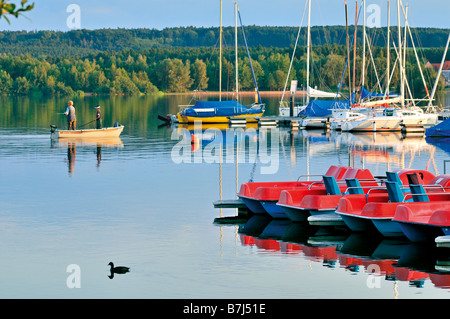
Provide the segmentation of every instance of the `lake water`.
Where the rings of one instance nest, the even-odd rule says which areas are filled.
[[[0,265],[0,298],[150,298],[217,298],[221,299],[258,298],[292,299],[333,298],[448,298],[450,289],[449,251],[434,248],[433,244],[420,245],[351,234],[336,233],[313,229],[300,223],[251,219],[246,224],[226,225],[214,223],[214,218],[236,215],[236,209],[215,209],[212,203],[219,199],[235,199],[239,185],[252,179],[256,181],[292,180],[303,174],[323,174],[330,165],[348,165],[369,168],[374,175],[383,175],[385,171],[406,167],[426,169],[437,175],[445,172],[444,160],[449,159],[449,144],[435,145],[420,137],[385,134],[356,135],[345,133],[280,129],[259,130],[255,128],[220,130],[208,129],[203,136],[206,140],[197,148],[191,149],[188,128],[164,126],[157,118],[158,114],[176,113],[179,105],[192,103],[191,96],[174,96],[153,97],[88,97],[75,101],[79,127],[95,118],[95,105],[101,104],[106,126],[119,121],[126,128],[119,139],[100,143],[82,142],[51,142],[49,124],[64,127],[65,99],[2,98],[0,110]],[[129,273],[116,275],[110,279],[109,261],[132,268]],[[266,99],[268,114],[276,114],[277,98]]]

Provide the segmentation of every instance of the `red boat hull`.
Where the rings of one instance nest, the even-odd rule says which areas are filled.
[[[430,240],[434,240],[436,237],[445,235],[443,228],[450,228],[450,194],[447,194],[448,199],[445,201],[423,202],[419,202],[403,203],[397,207],[395,214],[392,220],[398,223],[408,239],[414,242],[418,242]]]
[[[241,184],[240,190],[237,196],[242,199],[248,208],[255,213],[268,213],[260,201],[265,201],[265,203],[272,201],[277,202],[282,191],[288,189],[308,189],[309,187],[314,188],[324,188],[324,184],[320,181],[286,181],[264,182],[253,182]],[[343,166],[338,166],[332,165],[324,175],[334,176],[337,178],[341,178],[348,168]]]

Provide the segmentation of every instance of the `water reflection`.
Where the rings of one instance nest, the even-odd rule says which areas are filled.
[[[342,277],[349,274],[371,276],[395,283],[403,281],[419,286],[432,282],[435,287],[448,287],[448,254],[426,254],[418,260],[413,255],[422,256],[407,243],[379,241],[375,238],[353,240],[346,230],[311,227],[308,223],[292,223],[256,216],[230,228],[236,231],[234,241],[240,249],[265,254],[267,263],[259,263],[259,257],[242,258],[225,254],[218,259],[217,234],[211,222],[217,212],[211,204],[219,197],[234,199],[241,183],[250,180],[294,180],[305,174],[321,174],[328,165],[346,165],[368,168],[378,175],[403,166],[440,168],[440,161],[449,157],[441,147],[416,136],[396,134],[355,134],[324,131],[293,131],[288,128],[270,128],[266,130],[255,127],[232,128],[233,138],[227,139],[226,129],[203,127],[201,143],[192,148],[190,137],[194,127],[161,126],[156,115],[176,112],[179,104],[185,104],[185,96],[151,98],[96,97],[75,101],[80,123],[90,120],[92,105],[101,104],[105,111],[104,123],[119,121],[126,126],[121,139],[108,144],[89,141],[57,141],[51,144],[47,125],[62,119],[53,114],[60,111],[66,100],[6,99],[0,111],[0,147],[1,179],[5,181],[0,187],[4,250],[2,254],[16,265],[31,258],[42,263],[43,267],[59,267],[67,262],[101,265],[98,277],[108,282],[89,282],[91,278],[83,277],[87,284],[76,296],[97,298],[112,284],[104,272],[105,258],[128,260],[145,270],[125,278],[136,280],[116,290],[114,297],[219,297],[330,297],[339,293],[338,297],[357,296],[373,296],[364,288],[346,291],[340,287]],[[23,297],[73,297],[74,291],[61,292],[61,281],[54,276],[36,278],[35,291],[22,276],[29,272],[21,266],[5,278],[4,296]],[[191,162],[176,164],[171,153],[180,140],[173,139],[171,135],[186,132],[186,152]],[[272,174],[263,174],[261,168],[271,163],[261,161],[264,155],[259,147],[264,144],[269,145],[266,160],[278,161],[278,170]],[[249,262],[257,273],[277,281],[268,290],[266,283],[247,275]],[[306,291],[299,294],[299,284],[320,286],[320,295]],[[297,266],[302,263],[319,265],[312,274]],[[76,194],[74,204],[67,207],[66,190]],[[440,296],[435,290],[427,292],[426,297]],[[118,179],[130,187],[117,188]],[[358,241],[370,242],[364,247],[358,247]],[[225,253],[230,245],[226,242],[221,247]],[[278,263],[280,254],[289,257]],[[67,183],[67,172],[74,177]],[[336,281],[324,282],[335,275]],[[234,271],[222,271],[225,265]],[[193,161],[200,155],[200,164]],[[100,173],[92,178],[96,168]],[[211,285],[212,280],[222,285]]]
[[[73,176],[74,166],[75,166],[76,152],[76,144],[74,143],[68,143],[67,148],[68,149],[67,153],[68,171],[70,176]]]
[[[312,226],[307,223],[298,223],[287,221],[275,221],[263,216],[253,216],[244,224],[239,226],[238,231],[241,245],[258,248],[257,253],[267,253],[297,256],[301,255],[313,262],[320,263],[326,268],[341,268],[353,274],[362,273],[392,282],[403,281],[408,282],[410,287],[421,288],[428,280],[437,288],[450,289],[450,250],[435,247],[434,243],[424,243],[420,244],[400,239],[386,239],[379,236],[355,233],[350,233],[338,229]]]
[[[407,282],[410,287],[422,288],[426,282],[431,282],[436,288],[450,290],[450,250],[443,248],[437,248],[434,243],[420,244],[401,239],[395,240],[386,239],[377,234],[368,234],[350,233],[346,228],[310,226],[308,222],[299,223],[288,220],[275,220],[267,215],[252,215],[246,222],[237,225],[241,245],[245,247],[257,247],[256,253],[278,255],[301,256],[313,262],[321,263],[323,267],[333,269],[340,268],[352,274],[363,274],[368,277],[367,285],[376,285],[376,278],[390,282],[394,285],[395,298],[399,297],[398,282]],[[342,164],[354,167],[369,168],[377,174],[383,174],[389,170],[412,168],[425,164],[425,168],[439,175],[439,170],[435,158],[437,150],[436,146],[445,149],[448,145],[443,146],[436,143],[429,143],[423,135],[404,135],[396,132],[384,133],[355,134],[321,130],[292,132],[288,129],[280,129],[280,155],[290,160],[290,167],[296,167],[298,157],[306,157],[306,174],[311,174],[316,167],[314,158],[325,158],[334,159],[330,164]],[[305,152],[298,152],[300,146]]]
[[[95,149],[96,165],[98,170],[101,164],[102,156],[102,148],[123,148],[124,145],[120,137],[113,137],[111,138],[105,138],[101,139],[95,138],[80,138],[60,139],[56,140],[52,139],[50,141],[51,148],[67,148],[67,158],[68,172],[70,177],[73,177],[76,158],[77,148]]]

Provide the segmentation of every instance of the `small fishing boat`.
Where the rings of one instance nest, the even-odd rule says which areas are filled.
[[[108,127],[100,129],[90,129],[68,130],[60,130],[55,126],[51,124],[51,139],[69,139],[76,138],[78,139],[82,137],[85,138],[110,138],[119,137],[123,130],[124,126],[117,123],[112,127]]]
[[[238,196],[245,204],[249,210],[256,214],[265,214],[269,213],[273,218],[285,218],[284,214],[280,207],[276,206],[276,202],[278,202],[281,191],[283,190],[295,188],[302,189],[307,189],[313,186],[314,190],[321,189],[324,193],[325,189],[323,183],[319,180],[307,181],[299,180],[303,178],[315,178],[319,175],[302,175],[295,181],[256,182],[242,183],[240,189]],[[335,176],[339,180],[348,168],[349,167],[331,165],[325,174],[329,176]]]

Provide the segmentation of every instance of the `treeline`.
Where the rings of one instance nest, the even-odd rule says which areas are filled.
[[[210,47],[188,48],[154,48],[143,50],[123,50],[119,52],[108,51],[87,55],[83,57],[73,56],[53,57],[55,56],[35,57],[29,54],[24,55],[0,54],[0,95],[26,95],[35,93],[51,96],[55,95],[112,94],[134,95],[139,94],[154,94],[160,92],[184,92],[194,90],[202,90],[217,91],[219,87],[219,50]],[[310,85],[319,89],[335,91],[343,78],[343,90],[348,90],[347,72],[343,75],[347,54],[345,45],[329,44],[312,47]],[[253,67],[260,90],[282,90],[286,84],[293,47],[281,48],[259,46],[250,48]],[[367,54],[365,85],[369,90],[376,91],[383,89],[386,81],[386,48],[376,47],[372,49],[373,63]],[[406,66],[409,88],[416,98],[424,97],[426,93],[414,53],[408,50]],[[235,91],[235,58],[233,49],[225,49],[223,54],[222,91]],[[241,90],[254,90],[253,77],[245,48],[239,48],[239,85]],[[299,47],[296,52],[288,82],[292,79],[298,80],[299,84],[306,83],[306,47]],[[423,67],[428,59],[424,56],[442,49],[428,49],[421,54],[421,64],[430,92],[436,76],[435,69]],[[361,82],[362,58],[362,50],[359,46],[356,53],[355,82],[358,87]],[[399,90],[399,74],[397,66],[392,76],[390,91]],[[391,71],[395,63],[395,53],[393,49],[390,56]],[[353,61],[351,61],[352,73],[353,79]]]
[[[73,30],[68,32],[56,31],[6,31],[0,32],[0,52],[4,53],[21,54],[29,54],[36,57],[43,56],[71,56],[76,55],[81,57],[106,51],[139,50],[145,50],[153,48],[187,47],[216,47],[218,42],[219,32],[217,27],[202,28],[188,27],[177,27],[160,30],[154,29],[121,29]],[[246,26],[245,27],[246,36],[249,47],[267,47],[288,48],[294,44],[298,33],[298,27]],[[311,31],[311,40],[314,45],[346,45],[345,26],[312,26]],[[412,33],[416,46],[425,48],[444,47],[448,36],[449,29],[425,28],[412,28]],[[367,28],[368,36],[374,46],[386,47],[386,28]],[[224,44],[232,46],[234,43],[234,27],[223,27]],[[299,41],[300,46],[306,45],[306,32],[303,28]],[[358,39],[362,38],[362,29],[360,26],[357,30]],[[397,33],[392,31],[392,37],[395,41]],[[351,25],[349,31],[352,36],[354,29]],[[238,36],[242,45],[242,34]]]

